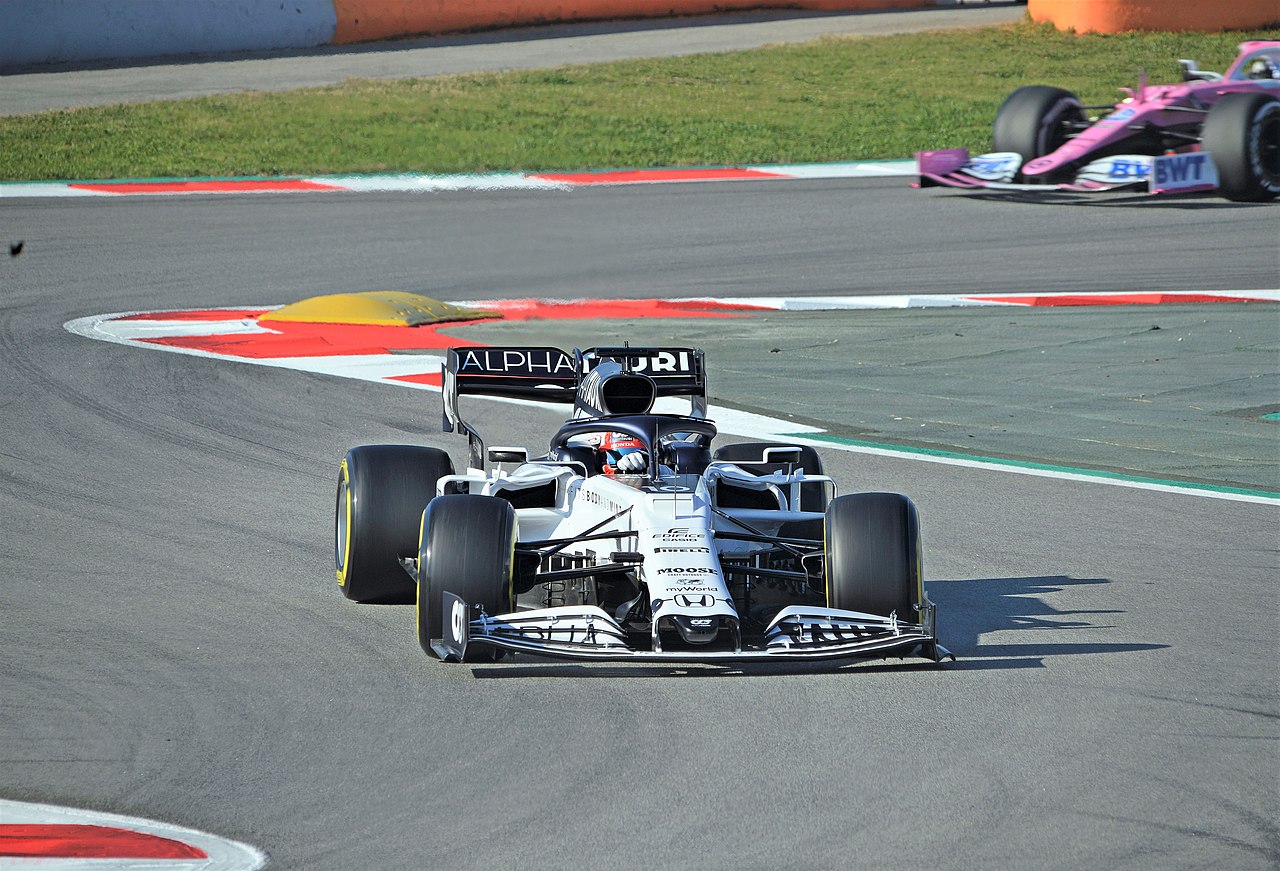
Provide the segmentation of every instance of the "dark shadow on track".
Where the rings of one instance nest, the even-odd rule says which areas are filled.
[[[1045,659],[1070,655],[1124,653],[1168,648],[1167,644],[1122,641],[1101,643],[1095,641],[1076,643],[1061,641],[1062,630],[1093,630],[1113,628],[1105,624],[1083,618],[1124,612],[1113,610],[1064,611],[1053,606],[1049,597],[1069,587],[1110,584],[1106,578],[1073,578],[1066,576],[1038,576],[1030,577],[928,581],[929,596],[938,606],[940,640],[956,654],[958,661],[947,665],[948,669],[975,670],[1043,667]],[[990,643],[980,641],[983,634],[997,631],[1054,632],[1053,639],[1038,643],[1031,634],[1027,641]]]
[[[949,661],[943,666],[921,658],[907,660],[870,660],[836,663],[805,663],[801,662],[716,664],[694,663],[675,663],[668,665],[633,663],[618,664],[608,663],[569,664],[521,655],[516,663],[472,667],[474,678],[610,678],[755,678],[857,671],[864,672],[933,672],[955,665]]]
[[[1144,193],[1100,193],[1090,194],[1056,191],[1034,192],[988,192],[948,191],[950,195],[989,202],[996,202],[1035,206],[1068,206],[1102,208],[1136,207],[1144,209],[1211,210],[1268,207],[1271,203],[1236,202],[1223,199],[1215,194],[1162,195],[1156,196]]]

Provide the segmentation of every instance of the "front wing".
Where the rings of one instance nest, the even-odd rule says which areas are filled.
[[[1058,183],[1013,183],[1023,162],[1020,155],[1008,151],[971,156],[966,148],[921,152],[917,154],[918,187],[942,186],[972,190],[1022,191],[1033,192],[1056,191],[1087,193],[1120,190],[1137,190],[1157,194],[1204,192],[1216,190],[1219,183],[1216,165],[1208,152],[1191,152],[1157,156],[1133,154],[1108,156],[1092,161],[1077,171],[1071,181]]]
[[[782,609],[765,630],[762,641],[733,650],[688,650],[661,652],[632,647],[625,629],[605,611],[596,606],[566,606],[490,616],[476,610],[451,593],[443,592],[444,637],[432,647],[443,661],[462,661],[469,646],[480,645],[545,657],[585,660],[695,662],[805,661],[874,658],[917,654],[935,662],[955,656],[938,644],[933,630],[935,607],[926,601],[921,624],[899,621],[895,614],[888,617],[825,608],[793,606]]]

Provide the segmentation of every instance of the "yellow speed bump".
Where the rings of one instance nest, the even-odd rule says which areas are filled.
[[[445,322],[501,317],[500,313],[464,308],[414,293],[399,291],[373,291],[367,292],[333,294],[308,298],[261,315],[258,321],[272,321],[399,326],[415,326]]]

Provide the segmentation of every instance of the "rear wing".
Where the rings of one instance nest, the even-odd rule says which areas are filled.
[[[629,373],[644,375],[653,380],[657,397],[688,396],[691,403],[690,417],[706,417],[706,375],[704,354],[701,349],[620,346],[575,350],[572,355],[558,348],[542,346],[449,348],[442,370],[443,416],[442,425],[445,432],[460,431],[468,436],[471,468],[483,469],[485,451],[482,437],[461,415],[458,398],[463,395],[493,396],[574,405],[583,377],[603,361],[614,361]]]

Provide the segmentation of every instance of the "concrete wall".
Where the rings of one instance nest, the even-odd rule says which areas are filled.
[[[1256,29],[1280,23],[1280,0],[1028,0],[1028,11],[1034,21],[1052,23],[1059,29],[1071,29],[1081,32],[1113,33],[1134,30],[1180,31],[1185,30],[1209,32],[1238,29]]]
[[[655,17],[720,12],[771,6],[819,10],[867,10],[952,5],[954,0],[794,0],[679,0],[419,0],[411,3],[400,0],[333,0],[337,13],[336,44],[376,40],[406,34],[430,34],[561,21]]]
[[[887,9],[954,4],[955,0],[0,0],[0,69],[36,64],[307,47],[546,22],[698,14],[770,6],[832,11]],[[1212,30],[1259,27],[1280,21],[1280,0],[1028,0],[1029,12],[1035,20],[1053,22],[1057,27],[1112,32],[1131,29]]]
[[[0,66],[121,58],[137,58],[260,49],[313,47],[331,42],[337,21],[332,0],[0,0]]]
[[[0,0],[0,69],[39,64],[306,47],[558,21],[694,14],[770,6],[770,0]],[[820,10],[861,10],[950,5],[956,0],[771,0],[774,6]]]

